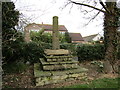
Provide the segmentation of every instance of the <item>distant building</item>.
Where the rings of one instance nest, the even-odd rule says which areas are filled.
[[[29,33],[31,31],[36,31],[37,32],[42,29],[44,29],[44,32],[51,33],[52,33],[52,28],[53,28],[51,24],[37,24],[34,23],[27,25],[26,29],[27,27],[29,29]],[[60,33],[64,33],[68,31],[64,25],[59,25],[59,31]]]
[[[44,33],[52,33],[52,27],[53,29],[52,25],[48,24],[42,24],[30,23],[32,24],[28,24],[24,29],[25,33],[25,41],[29,42],[30,40],[30,34],[29,36],[30,32],[30,31],[34,31],[37,32],[43,29],[44,29]],[[60,33],[63,33],[68,32],[68,31],[64,25],[59,25],[59,29],[58,29]]]
[[[99,34],[96,34],[92,35],[84,37],[83,38],[85,42],[89,42],[96,41],[100,41],[103,36]]]
[[[69,33],[69,35],[71,38],[72,43],[84,43],[84,40],[80,33]]]

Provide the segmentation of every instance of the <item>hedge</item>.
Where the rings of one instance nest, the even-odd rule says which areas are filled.
[[[82,45],[78,46],[77,51],[78,59],[81,60],[97,60],[104,59],[105,53],[104,45],[98,44],[94,45]]]
[[[72,43],[64,43],[60,44],[60,46],[61,49],[66,49],[72,52],[70,53],[75,56],[77,55],[76,48],[77,50],[76,46],[77,48],[77,45]]]
[[[23,44],[23,48],[21,54],[22,56],[20,57],[24,59],[24,63],[25,62],[29,61],[31,63],[38,62],[40,57],[43,57],[44,50],[43,47],[38,44],[34,42],[28,42],[30,43],[25,43]]]

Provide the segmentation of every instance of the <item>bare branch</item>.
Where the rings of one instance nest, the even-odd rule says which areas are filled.
[[[106,7],[102,1],[103,0],[99,0],[99,1],[102,6],[106,11],[106,12],[110,13],[108,9]]]
[[[90,19],[88,23],[84,25],[86,26],[92,21],[99,15],[100,11],[94,16],[94,17]]]
[[[71,10],[73,6],[73,3],[69,11],[70,14],[71,12]]]
[[[87,4],[79,3],[69,0],[70,2],[76,4],[77,5],[81,5],[86,6],[92,8],[101,12],[105,13],[107,12],[103,10],[95,7]]]

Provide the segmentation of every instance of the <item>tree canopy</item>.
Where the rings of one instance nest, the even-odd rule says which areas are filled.
[[[15,10],[15,6],[13,2],[3,2],[2,5],[2,39],[4,43],[5,41],[10,39],[14,36],[12,35],[15,34],[16,30],[15,29],[15,25],[17,25],[19,18],[19,11]]]

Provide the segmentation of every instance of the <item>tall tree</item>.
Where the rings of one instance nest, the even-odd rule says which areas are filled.
[[[19,18],[19,11],[17,11],[15,10],[15,6],[13,2],[3,2],[2,5],[2,40],[4,43],[7,39],[8,42],[10,38],[11,39],[13,37],[13,33],[17,30],[15,30],[15,25],[17,25]]]
[[[105,56],[105,62],[106,60],[105,65],[105,72],[108,73],[114,72],[114,67],[113,67],[115,63],[116,59],[117,61],[116,55],[117,55],[116,53],[117,51],[116,52],[117,48],[116,50],[117,44],[117,33],[118,27],[119,15],[119,13],[120,15],[119,10],[116,5],[116,0],[113,0],[115,2],[110,2],[111,0],[106,0],[105,4],[104,2],[103,4],[102,0],[99,0],[99,5],[100,3],[103,8],[104,9],[100,9],[94,6],[92,6],[88,4],[81,3],[69,0],[69,3],[73,3],[73,4],[86,6],[94,9],[100,11],[98,12],[103,12],[104,14],[104,29],[105,45],[106,50],[105,53],[106,51]]]
[[[3,58],[2,56],[4,62],[9,62],[7,61],[12,62],[14,59],[14,61],[18,59],[18,56],[15,54],[18,54],[17,50],[18,51],[19,51],[18,48],[20,47],[19,42],[19,41],[23,40],[23,38],[21,34],[21,33],[18,32],[15,28],[16,24],[17,25],[19,18],[19,11],[15,10],[15,6],[13,2],[3,2],[2,5],[2,54]],[[15,59],[16,57],[17,59]]]
[[[105,50],[106,54],[105,52],[105,58],[106,62],[105,62],[106,64],[110,63],[112,67],[108,66],[105,66],[105,72],[112,72],[114,70],[115,72],[114,65],[117,60],[117,45],[118,45],[117,41],[118,43],[117,38],[117,33],[119,25],[118,23],[119,19],[119,14],[120,14],[119,10],[116,5],[116,2],[106,2],[106,9],[108,13],[105,13],[104,22],[104,32],[105,42],[105,46],[106,52]]]

